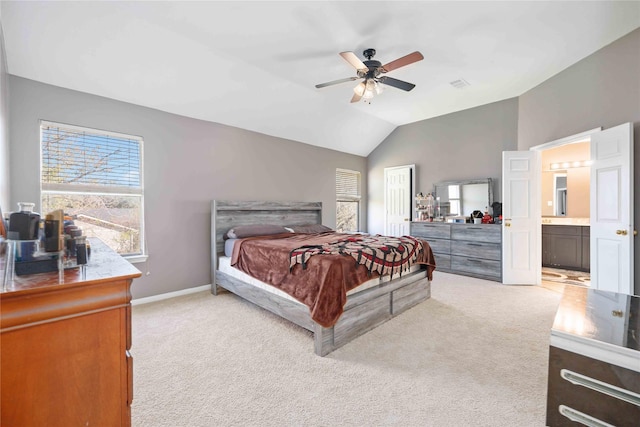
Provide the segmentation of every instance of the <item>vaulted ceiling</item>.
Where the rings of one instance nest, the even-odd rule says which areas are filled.
[[[640,1],[542,1],[520,2],[394,1],[314,2],[310,1],[116,2],[1,1],[0,10],[9,74],[191,117],[216,122],[349,153],[366,156],[398,126],[521,95],[571,65],[640,26]],[[385,63],[412,52],[421,51],[425,60],[388,72],[388,76],[417,84],[410,93],[389,86],[369,103],[350,103],[356,81],[319,89],[314,85],[355,75],[355,69],[337,53],[351,50],[363,60],[362,51],[370,47],[377,50],[376,60]],[[465,80],[469,85],[458,89],[450,82]]]

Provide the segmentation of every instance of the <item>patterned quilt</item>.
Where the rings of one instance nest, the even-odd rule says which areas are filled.
[[[402,274],[403,271],[407,271],[423,252],[424,248],[421,241],[410,236],[395,237],[376,235],[354,235],[331,243],[316,245],[305,245],[292,250],[290,254],[290,271],[296,264],[301,264],[304,270],[310,257],[316,255],[342,255],[354,257],[356,264],[364,265],[370,273],[375,272],[381,275],[389,275]]]

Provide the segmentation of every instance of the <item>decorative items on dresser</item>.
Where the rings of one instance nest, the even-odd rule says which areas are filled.
[[[55,272],[17,276],[3,285],[0,295],[1,384],[1,426],[131,426],[130,406],[133,398],[133,360],[129,352],[131,345],[131,282],[142,274],[127,261],[97,239],[92,239],[92,253],[88,265],[64,271],[62,275]]]
[[[472,224],[412,221],[410,235],[425,239],[430,245],[435,257],[438,271],[442,271],[497,281],[502,281],[502,231],[500,225],[490,224]]]
[[[566,285],[551,331],[550,343],[546,425],[551,427],[584,425],[599,427],[636,427],[640,425],[640,297],[591,289],[579,286]]]

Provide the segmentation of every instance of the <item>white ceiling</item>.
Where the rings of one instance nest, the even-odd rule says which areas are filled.
[[[398,126],[521,95],[562,70],[640,26],[640,1],[543,1],[521,2],[454,1],[258,2],[235,1],[231,2],[58,2],[2,1],[0,15],[4,34],[9,74],[191,117],[216,122],[341,151],[366,156]],[[316,90],[313,85],[355,75],[355,70],[337,54],[342,51],[354,51],[360,58],[365,48],[376,48],[376,59],[384,63],[418,50],[426,59],[391,72],[387,75],[418,85],[410,93],[389,87],[370,104],[349,104],[356,81]],[[449,83],[462,77],[471,85],[458,90]]]

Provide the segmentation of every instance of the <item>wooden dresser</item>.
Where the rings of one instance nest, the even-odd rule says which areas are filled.
[[[502,230],[500,225],[490,224],[467,224],[412,221],[410,228],[410,235],[422,238],[430,244],[436,260],[437,270],[447,272],[481,278],[500,282],[502,278]]]
[[[133,279],[142,275],[136,268],[97,239],[91,239],[92,254],[84,273],[79,269],[65,270],[63,283],[59,283],[58,273],[45,273],[19,276],[0,293],[0,352],[1,426],[131,426],[130,406],[133,396],[133,360],[129,352],[131,345],[131,301],[130,287]]]
[[[550,339],[548,388],[546,425],[551,427],[584,425],[604,427],[608,426],[627,427],[640,427],[640,297],[595,290],[576,286],[566,285],[554,322]]]

